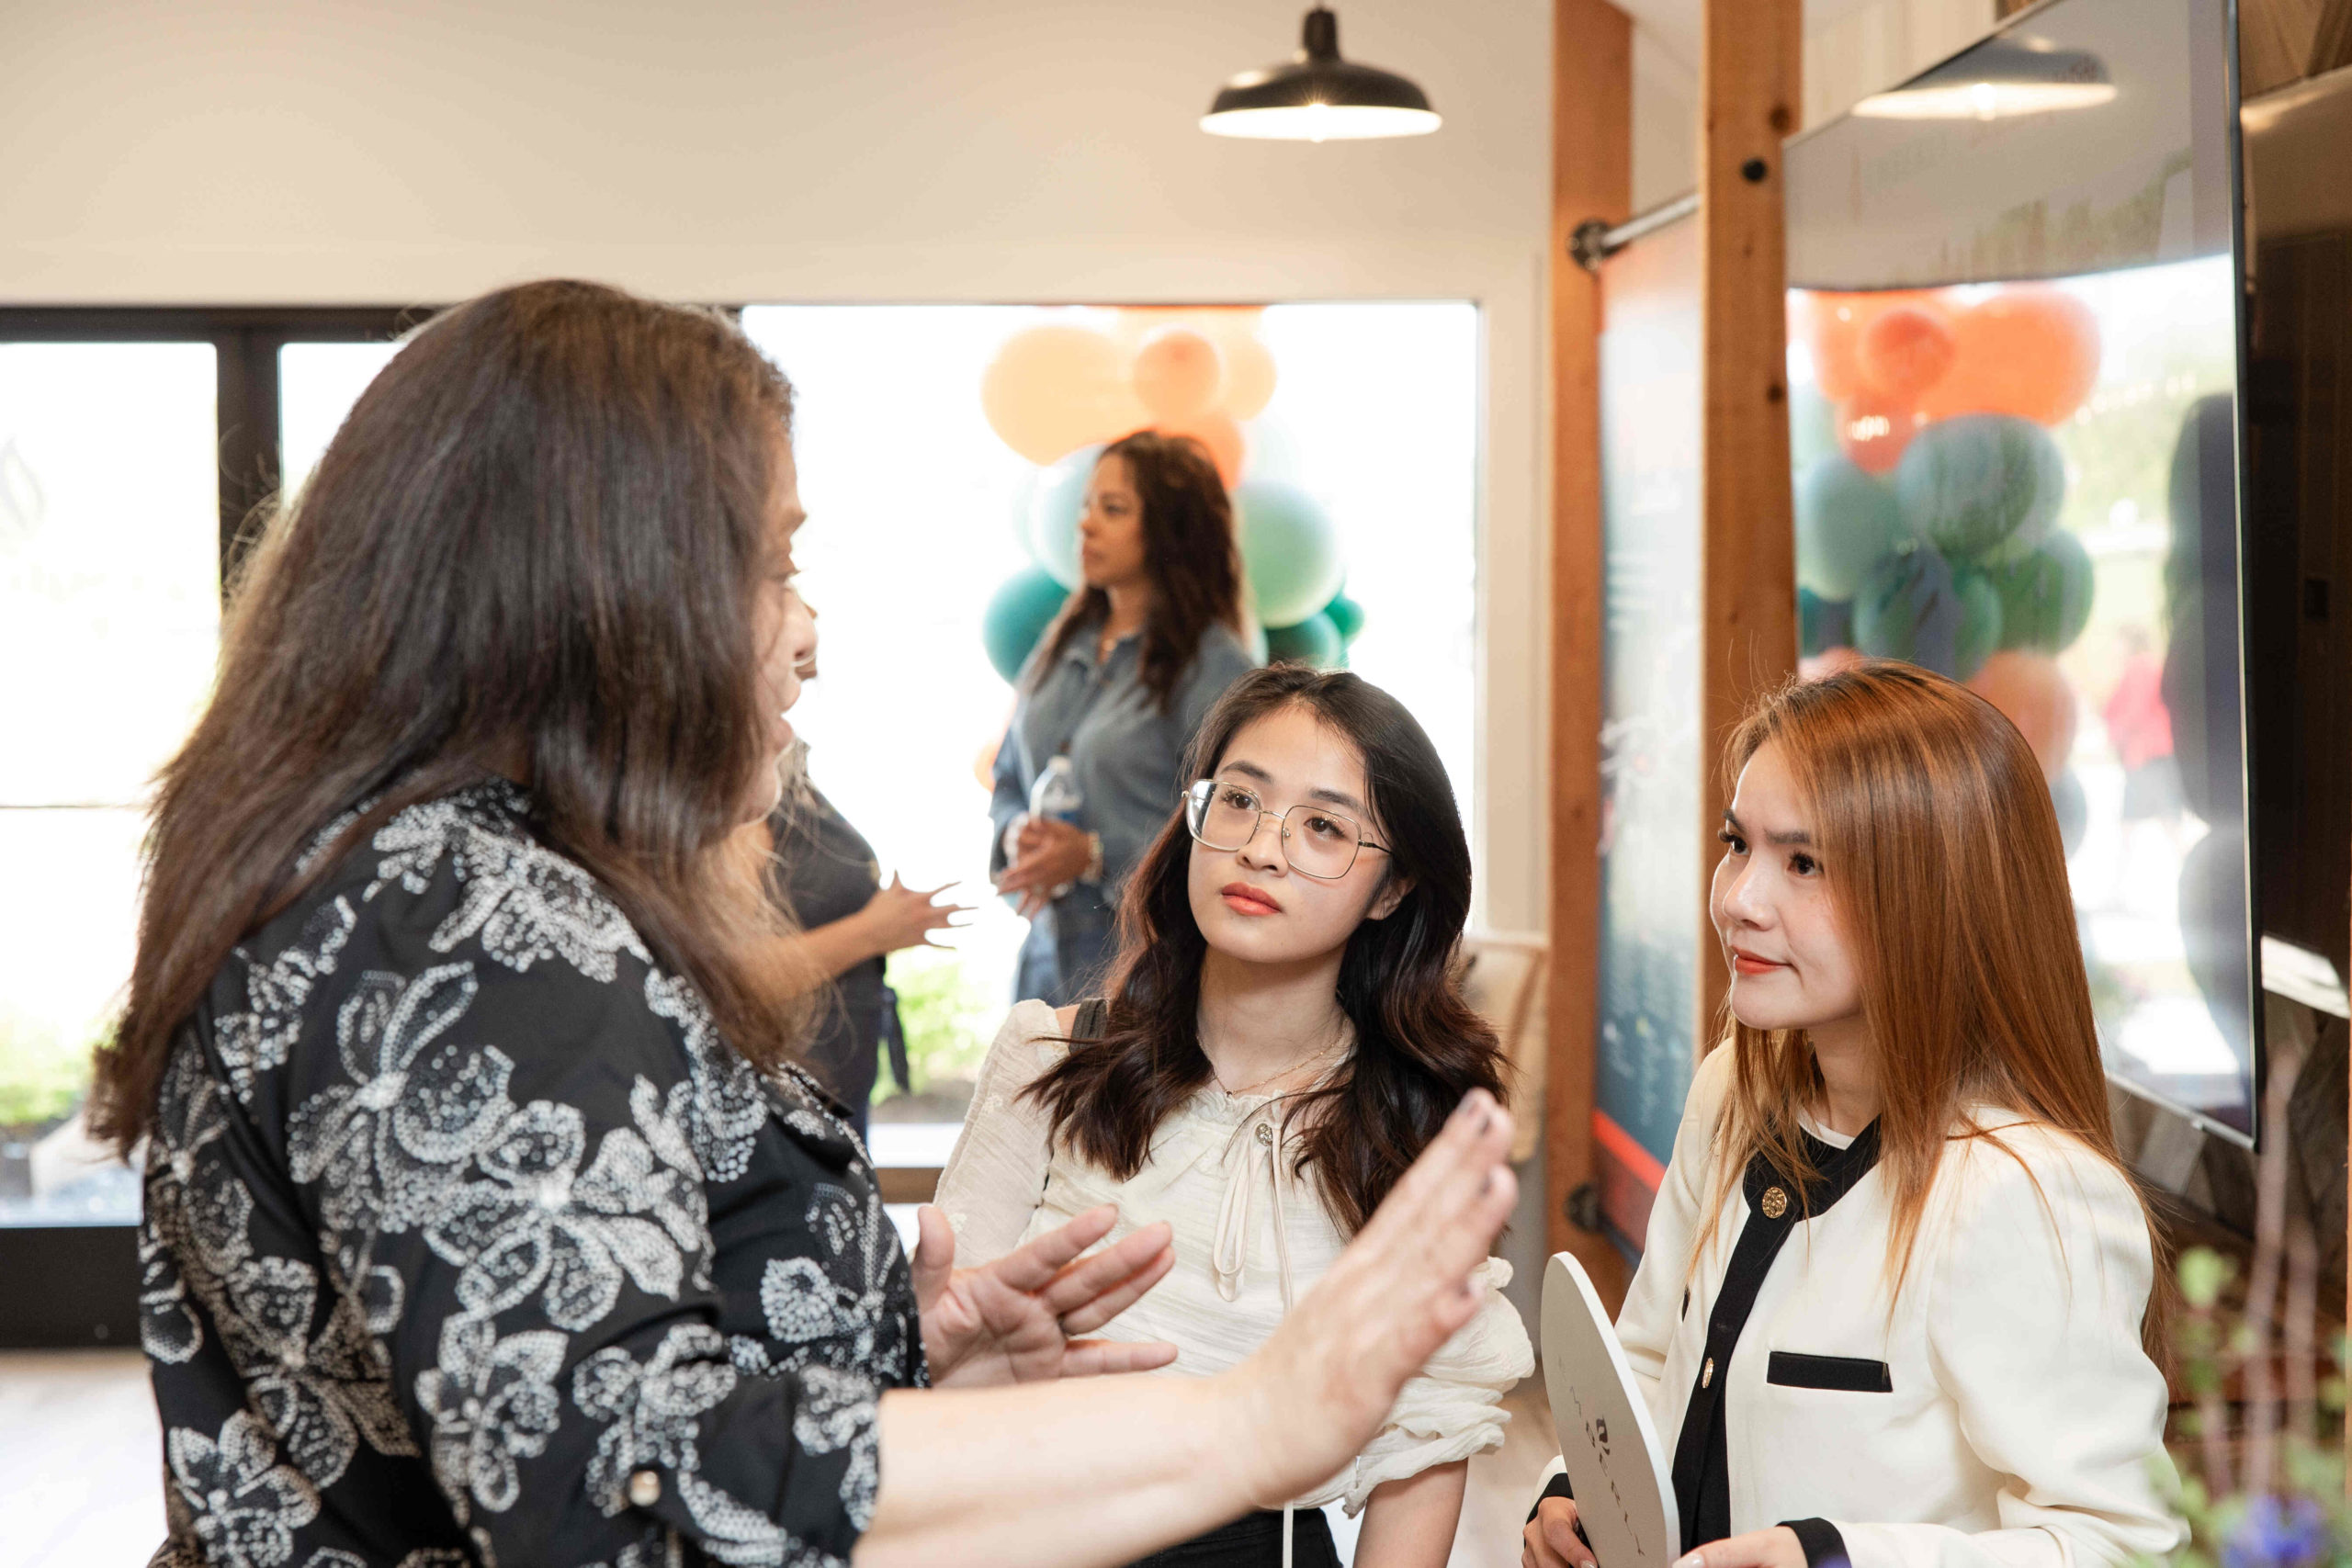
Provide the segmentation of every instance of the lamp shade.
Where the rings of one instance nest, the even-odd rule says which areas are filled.
[[[1995,38],[1900,86],[1862,99],[1851,112],[1864,118],[1983,120],[2073,108],[2092,107],[2112,102],[2118,92],[2102,60],[2088,51],[2057,47],[2033,38]]]
[[[1322,141],[1428,134],[1442,123],[1419,87],[1402,75],[1342,60],[1339,52],[1336,16],[1319,4],[1305,15],[1301,50],[1292,61],[1234,76],[1216,96],[1200,128],[1213,134],[1241,138]]]

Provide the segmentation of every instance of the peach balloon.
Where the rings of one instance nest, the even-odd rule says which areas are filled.
[[[1859,336],[1858,368],[1872,389],[1893,400],[1912,401],[1949,373],[1957,355],[1951,321],[1940,309],[1921,304],[1905,304],[1883,310],[1871,319]]]
[[[1219,344],[1224,359],[1224,379],[1216,411],[1239,423],[1254,419],[1265,409],[1275,390],[1278,371],[1270,350],[1254,336],[1235,336],[1225,339]]]
[[[1199,333],[1182,328],[1169,328],[1146,340],[1136,354],[1131,377],[1136,394],[1156,422],[1185,422],[1207,412],[1216,400],[1225,375],[1217,348]]]
[[[2075,737],[2077,712],[2075,696],[2054,660],[2045,655],[2018,650],[1994,652],[1965,684],[2009,718],[2025,738],[2047,778],[2054,780],[2066,765]]]
[[[2097,319],[2088,307],[2073,294],[2043,284],[2010,287],[1962,313],[1952,325],[1956,359],[1951,372],[1920,397],[1920,409],[1931,421],[1970,412],[2008,414],[2054,426],[2077,411],[2097,382],[2101,349]]]
[[[1163,423],[1155,427],[1165,435],[1191,437],[1205,447],[1228,491],[1238,482],[1246,455],[1246,441],[1235,422],[1227,415],[1212,412],[1186,421]]]
[[[1798,672],[1801,680],[1809,681],[1817,680],[1865,661],[1865,656],[1852,647],[1833,646],[1825,649],[1818,654],[1799,659]]]
[[[1908,444],[1926,421],[1908,400],[1894,400],[1865,388],[1838,410],[1836,430],[1839,446],[1849,459],[1867,473],[1884,476],[1895,468]]]
[[[1104,333],[1074,325],[1048,324],[1027,329],[1007,339],[983,374],[980,391],[983,411],[996,434],[1018,454],[1039,465],[1050,464],[1080,447],[1114,438],[1149,423],[1149,416],[1127,383],[1117,345]]]

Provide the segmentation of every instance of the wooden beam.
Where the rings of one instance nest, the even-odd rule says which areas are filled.
[[[1801,103],[1802,0],[1704,0],[1702,43],[1700,218],[1703,361],[1701,728],[1702,864],[1710,873],[1719,854],[1714,839],[1723,805],[1713,776],[1723,744],[1757,696],[1793,672],[1798,656],[1786,378],[1782,140],[1797,129]],[[1702,1051],[1713,1041],[1724,986],[1723,967],[1707,950],[1698,966],[1694,1047]]]
[[[1545,1122],[1547,1250],[1574,1252],[1613,1309],[1627,1279],[1623,1259],[1603,1235],[1569,1223],[1565,1208],[1569,1193],[1596,1179],[1592,1126],[1596,1077],[1600,866],[1602,579],[1598,281],[1570,256],[1569,241],[1577,224],[1593,218],[1614,225],[1631,215],[1632,29],[1627,15],[1601,0],[1555,0],[1553,221],[1549,259],[1554,419],[1552,434],[1550,947]]]

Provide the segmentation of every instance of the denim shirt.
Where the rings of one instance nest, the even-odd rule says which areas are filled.
[[[1208,708],[1256,661],[1230,628],[1213,625],[1204,635],[1165,715],[1139,678],[1140,634],[1125,637],[1098,662],[1096,634],[1085,627],[1034,684],[1028,669],[1013,717],[997,755],[993,780],[991,872],[1003,869],[1005,829],[1026,812],[1031,788],[1054,754],[1068,750],[1083,802],[1077,825],[1102,837],[1102,868],[1100,885],[1080,884],[1033,928],[1031,945],[1041,949],[1063,936],[1062,975],[1072,984],[1105,956],[1109,911],[1129,874],[1180,804],[1182,759]]]

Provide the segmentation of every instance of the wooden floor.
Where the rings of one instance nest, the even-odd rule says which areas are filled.
[[[0,1563],[11,1568],[141,1568],[163,1537],[159,1434],[143,1358],[134,1351],[0,1352]],[[1538,1475],[1556,1450],[1540,1378],[1528,1381],[1505,1402],[1513,1416],[1502,1450],[1473,1460],[1464,1517],[1452,1558],[1453,1568],[1509,1568],[1519,1562],[1519,1534]],[[1343,1551],[1352,1544],[1352,1526],[1342,1526]]]

